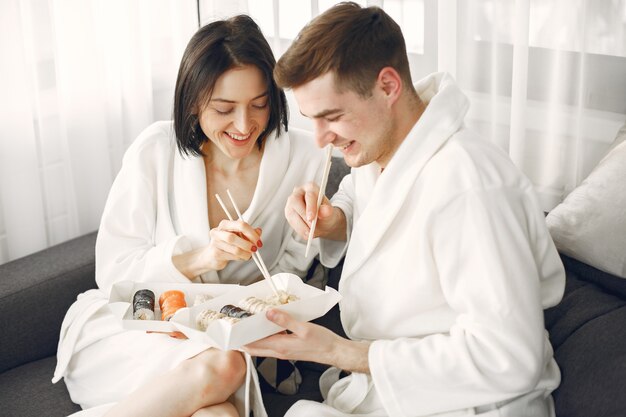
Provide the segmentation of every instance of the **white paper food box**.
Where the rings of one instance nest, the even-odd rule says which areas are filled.
[[[218,297],[241,286],[234,284],[207,284],[191,283],[187,284],[171,283],[151,283],[143,282],[144,283],[125,281],[114,284],[111,290],[109,300],[109,307],[114,314],[122,320],[122,324],[125,329],[168,332],[176,331],[175,327],[171,321],[161,321],[161,312],[158,301],[161,294],[166,291],[171,290],[177,290],[182,291],[185,295],[185,300],[188,306],[192,306],[197,295],[202,294],[208,294],[214,297]],[[133,313],[132,300],[135,292],[141,289],[148,289],[154,292],[155,296],[155,320],[137,320],[133,319]]]
[[[215,320],[205,332],[199,329],[196,323],[196,317],[202,310],[209,309],[218,311],[226,304],[238,305],[240,301],[252,296],[264,299],[270,297],[273,293],[267,281],[263,280],[248,286],[241,286],[220,296],[200,305],[179,310],[171,320],[175,327],[189,338],[225,350],[236,349],[244,345],[285,330],[267,319],[265,313],[255,314],[232,324],[224,320]],[[291,295],[295,295],[300,299],[275,307],[287,312],[296,319],[300,321],[309,321],[322,316],[341,300],[341,296],[334,288],[327,287],[324,291],[306,284],[296,275],[284,273],[272,276],[273,281],[278,289],[286,291]]]

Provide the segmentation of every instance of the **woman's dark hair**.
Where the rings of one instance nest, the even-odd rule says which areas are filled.
[[[287,103],[284,91],[277,86],[272,75],[276,62],[270,47],[257,24],[248,15],[239,15],[228,19],[213,22],[199,29],[190,40],[184,52],[176,81],[173,114],[174,129],[180,154],[203,156],[201,146],[207,139],[199,124],[198,112],[210,99],[218,78],[227,71],[233,68],[248,65],[256,67],[263,73],[268,89],[268,103],[270,110],[268,124],[257,140],[257,144],[260,148],[267,137],[276,130],[280,136],[282,124],[286,132],[288,128],[288,114]]]

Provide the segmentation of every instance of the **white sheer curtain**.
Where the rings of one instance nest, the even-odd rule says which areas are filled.
[[[105,200],[112,181],[119,168],[124,150],[143,128],[155,120],[170,118],[176,72],[185,44],[198,27],[196,1],[166,0],[153,1],[123,0],[4,0],[0,5],[0,54],[2,58],[0,65],[0,212],[0,263],[10,260],[97,229]]]
[[[1,45],[0,84],[3,94],[0,104],[0,263],[97,228],[107,191],[120,163],[123,152],[139,131],[153,120],[169,118],[176,70],[184,46],[197,27],[196,2],[189,0],[4,0],[0,5]],[[358,0],[358,4],[382,6],[401,26],[406,38],[412,72],[416,80],[434,71],[447,71],[455,76],[472,101],[467,124],[506,151],[533,182],[547,211],[584,178],[602,156],[626,118],[626,0]],[[246,12],[260,24],[278,58],[305,23],[337,2],[330,0],[199,0],[202,23]],[[290,93],[291,125],[311,129],[311,123],[300,115]]]
[[[453,73],[473,103],[467,120],[469,125],[507,151],[513,160],[535,184],[545,210],[551,209],[573,188],[580,183],[600,159],[626,119],[626,0],[524,0],[508,1],[486,0],[446,0],[439,3],[440,16],[444,16],[444,28],[454,27],[456,33],[452,38],[440,34],[439,54],[445,64],[439,68]]]

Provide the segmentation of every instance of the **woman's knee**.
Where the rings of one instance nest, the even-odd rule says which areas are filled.
[[[219,404],[200,409],[195,412],[191,417],[239,417],[238,412],[234,405],[228,402],[223,403]]]
[[[246,363],[242,353],[235,351],[228,351],[226,352],[218,351],[217,358],[210,358],[208,364],[210,369],[216,376],[219,380],[226,384],[231,386],[235,389],[242,385],[245,379],[246,371]]]
[[[229,351],[225,352],[214,349],[209,349],[190,359],[182,364],[184,372],[195,379],[198,386],[218,386],[222,388],[227,395],[224,400],[240,386],[243,384],[246,372],[246,365],[245,360],[241,353],[236,351]]]

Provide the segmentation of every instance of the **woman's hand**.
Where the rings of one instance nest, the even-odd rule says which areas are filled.
[[[230,261],[237,260],[249,260],[254,252],[255,252],[262,246],[261,235],[261,229],[255,229],[247,223],[240,220],[231,221],[229,220],[222,220],[216,228],[211,229],[210,234],[211,238],[211,242],[203,251],[203,260],[210,270],[214,270],[218,271],[224,268]]]
[[[205,247],[171,257],[177,269],[188,278],[193,279],[204,272],[222,270],[230,261],[247,260],[262,246],[261,236],[262,232],[260,228],[254,228],[244,221],[238,220],[232,221],[223,219],[218,226],[210,230],[210,243]]]
[[[343,338],[324,327],[312,323],[296,321],[287,313],[274,308],[266,313],[266,317],[278,325],[290,331],[292,333],[279,333],[246,345],[243,349],[253,356],[272,357],[283,359],[311,361],[331,365],[347,371],[369,373],[369,363],[368,358],[369,342],[358,342]]]
[[[319,186],[311,182],[294,189],[285,206],[285,216],[287,220],[296,233],[305,240],[307,240],[312,223],[316,216],[318,219],[314,233],[314,237],[320,237],[328,239],[346,241],[346,219],[343,211],[338,208],[332,206],[328,198],[324,196],[318,211],[317,208],[317,202],[319,191]]]

